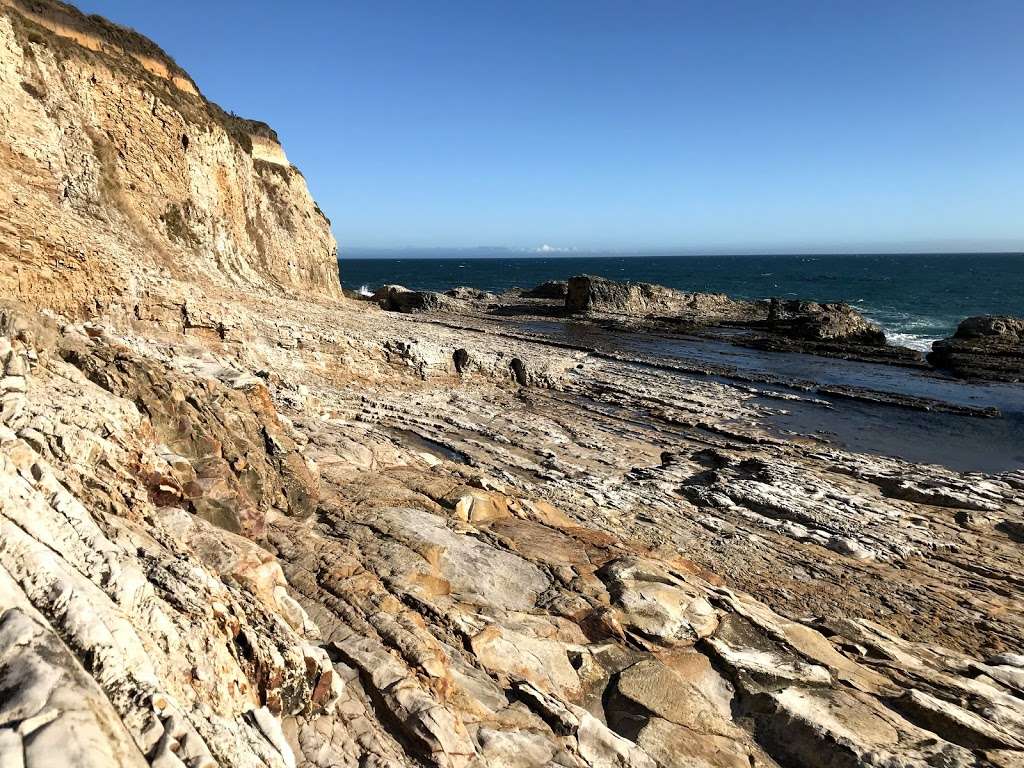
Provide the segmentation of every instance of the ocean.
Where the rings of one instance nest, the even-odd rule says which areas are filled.
[[[1007,314],[1024,316],[1024,254],[906,254],[890,255],[576,256],[465,258],[341,258],[340,266],[343,285],[353,291],[393,282],[414,289],[442,291],[461,285],[497,292],[516,287],[528,288],[540,283],[586,273],[614,279],[656,283],[687,291],[721,292],[737,298],[758,299],[772,296],[830,301],[846,301],[884,328],[891,342],[927,351],[932,341],[949,336],[964,317],[982,314]]]

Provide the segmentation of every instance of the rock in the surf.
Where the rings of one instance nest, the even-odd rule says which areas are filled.
[[[565,299],[566,309],[574,313],[591,312],[628,315],[637,317],[656,316],[683,316],[702,324],[728,319],[738,319],[742,317],[753,317],[759,313],[755,303],[734,300],[723,294],[685,292],[659,285],[639,282],[619,282],[592,275],[581,275],[569,278]]]
[[[1024,319],[1010,316],[976,316],[967,318],[960,323],[953,337],[935,342],[927,358],[929,363],[939,368],[945,369],[960,377],[1014,382],[1024,380]]]
[[[769,328],[772,332],[793,338],[811,341],[840,342],[871,345],[884,345],[886,341],[884,333],[879,326],[869,321],[849,305],[841,302],[829,303],[820,303],[809,301],[770,299],[769,304]]]
[[[750,301],[730,298],[724,294],[681,291],[656,284],[629,282],[618,282],[599,277],[583,275],[569,279],[565,300],[567,309],[574,313],[590,312],[623,315],[654,320],[677,319],[694,326],[724,325],[749,327],[800,342],[884,346],[886,341],[883,331],[847,304],[777,299]]]

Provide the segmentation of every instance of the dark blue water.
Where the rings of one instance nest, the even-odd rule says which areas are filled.
[[[884,327],[891,342],[927,350],[931,341],[950,335],[963,317],[981,314],[1024,314],[1024,256],[1017,254],[945,254],[937,255],[860,255],[701,256],[529,258],[342,259],[341,272],[344,287],[356,290],[363,286],[373,289],[384,283],[398,283],[411,288],[440,291],[463,285],[499,292],[518,286],[526,289],[542,282],[587,273],[615,279],[657,283],[682,290],[721,292],[737,298],[763,298],[773,296],[848,302]]]

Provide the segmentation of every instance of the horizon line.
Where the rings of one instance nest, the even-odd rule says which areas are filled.
[[[346,249],[351,255],[338,251],[338,261],[350,258],[371,260],[392,258],[481,259],[498,259],[502,258],[523,259],[642,258],[693,258],[710,257],[733,258],[757,256],[766,257],[777,257],[810,256],[822,257],[844,256],[853,258],[869,256],[1015,256],[1024,257],[1024,249],[998,250],[916,250],[908,251],[867,249],[846,251],[813,250],[807,251],[704,251],[682,252],[661,249],[644,251],[640,250],[621,251],[603,250],[546,251],[542,252],[502,247],[477,246],[456,248],[436,247],[401,247],[397,248],[379,247]],[[491,251],[487,255],[480,251]]]

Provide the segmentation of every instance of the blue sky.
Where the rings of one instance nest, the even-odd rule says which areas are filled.
[[[134,0],[82,0],[80,7],[134,27],[157,41],[189,71],[207,96],[231,111],[270,122],[331,220],[342,248],[506,246],[516,248],[713,251],[1023,249],[1024,241],[1024,4],[1021,0],[696,1],[670,0],[393,0],[281,2],[277,0],[145,2]]]

